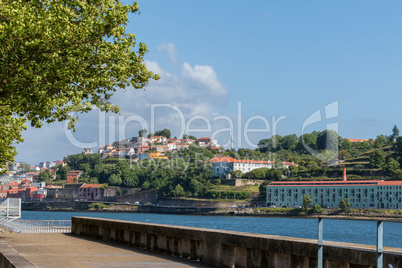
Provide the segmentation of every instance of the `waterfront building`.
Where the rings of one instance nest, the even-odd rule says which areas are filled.
[[[267,191],[266,200],[267,206],[286,207],[295,207],[302,206],[302,202],[304,195],[310,195],[313,205],[317,204],[322,207],[337,208],[340,201],[348,198],[352,208],[357,208],[398,209],[402,208],[402,181],[365,180],[357,181],[347,181],[344,177],[344,181],[283,181],[273,182],[267,186]]]
[[[87,200],[94,201],[101,200],[103,197],[103,190],[101,189],[102,185],[103,184],[83,184],[79,189],[79,198],[82,200]]]

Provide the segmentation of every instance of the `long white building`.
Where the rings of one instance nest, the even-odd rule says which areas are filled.
[[[245,173],[255,169],[262,168],[267,168],[272,169],[274,165],[274,161],[249,160],[242,160],[231,158],[233,157],[226,156],[222,157],[216,157],[209,160],[212,164],[212,168],[215,177],[219,177],[229,172],[239,170]],[[292,162],[283,162],[283,168],[287,168],[292,165],[299,166]]]
[[[302,200],[304,195],[310,195],[313,204],[318,204],[322,207],[337,208],[340,201],[348,197],[352,208],[357,208],[398,209],[402,208],[402,181],[384,181],[380,180],[360,181],[346,181],[345,179],[342,181],[287,181],[273,182],[267,186],[267,191],[266,200],[267,206],[288,207],[293,207],[302,206]]]

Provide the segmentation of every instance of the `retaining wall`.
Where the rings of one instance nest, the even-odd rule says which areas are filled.
[[[264,267],[273,268],[302,267],[311,268],[317,266],[317,240],[293,238],[267,235],[208,229],[144,223],[82,217],[72,217],[72,234],[88,236],[108,241],[112,241],[165,254],[175,255],[184,258],[198,260],[213,266],[226,267]],[[325,241],[324,248],[324,267],[341,267],[347,268],[376,267],[376,254],[374,246],[329,242]],[[393,268],[402,268],[402,255],[397,252],[384,253],[384,264],[387,268],[390,263]]]

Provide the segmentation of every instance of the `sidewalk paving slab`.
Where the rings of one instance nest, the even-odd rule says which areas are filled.
[[[21,267],[29,267],[29,262],[38,267],[140,267],[210,267],[200,262],[191,260],[187,260],[164,254],[155,253],[115,243],[105,242],[84,237],[80,237],[69,234],[49,233],[28,234],[24,233],[2,233],[0,236],[2,242],[0,242],[0,250],[10,250],[11,248],[20,254],[23,258],[18,260],[23,262]]]

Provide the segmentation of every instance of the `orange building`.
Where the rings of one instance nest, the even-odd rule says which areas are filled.
[[[66,182],[67,184],[72,183],[78,183],[79,178],[81,175],[82,171],[78,170],[72,170],[74,171],[69,171],[67,174],[67,182]]]

